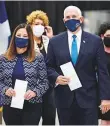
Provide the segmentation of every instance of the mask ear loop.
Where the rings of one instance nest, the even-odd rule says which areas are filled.
[[[41,35],[46,35],[47,29],[44,25],[44,33]]]

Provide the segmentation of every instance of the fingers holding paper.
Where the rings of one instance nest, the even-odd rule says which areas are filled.
[[[66,85],[70,82],[70,78],[69,78],[61,75],[57,77],[56,83],[62,85]]]
[[[36,94],[36,93],[30,90],[29,90],[25,93],[25,97],[24,95],[25,100],[29,100],[37,95]]]
[[[8,97],[13,97],[14,96],[15,98],[16,93],[13,88],[8,88],[5,93],[5,95],[10,96]]]
[[[100,108],[102,112],[102,114],[103,114],[109,111],[110,109],[110,101],[108,100],[102,100],[100,107]]]

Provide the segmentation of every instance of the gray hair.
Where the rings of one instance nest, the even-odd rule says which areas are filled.
[[[78,7],[74,6],[71,5],[71,6],[66,7],[64,11],[64,18],[65,16],[66,11],[70,9],[74,9],[77,10],[77,11],[80,17],[81,15],[82,17],[82,12],[81,11]]]

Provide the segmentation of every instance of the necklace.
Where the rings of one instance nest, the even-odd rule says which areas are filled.
[[[44,46],[42,42],[41,47],[38,46],[40,50],[42,50]]]
[[[36,39],[35,42],[36,42],[39,49],[41,51],[44,47],[42,40],[42,38],[40,43],[37,43]]]
[[[39,43],[41,44],[37,44],[40,51],[41,50],[42,50],[44,46],[43,43]]]

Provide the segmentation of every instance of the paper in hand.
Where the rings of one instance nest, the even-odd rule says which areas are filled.
[[[65,76],[70,78],[70,80],[69,84],[68,84],[71,91],[72,91],[81,87],[82,87],[82,85],[80,81],[74,68],[71,62],[67,62],[69,63],[66,63],[60,66],[61,69],[64,75]]]
[[[14,89],[16,93],[16,95],[17,96],[13,97],[12,96],[11,107],[21,109],[23,109],[24,101],[24,96],[26,92],[28,82],[26,81],[16,79],[15,85]]]

